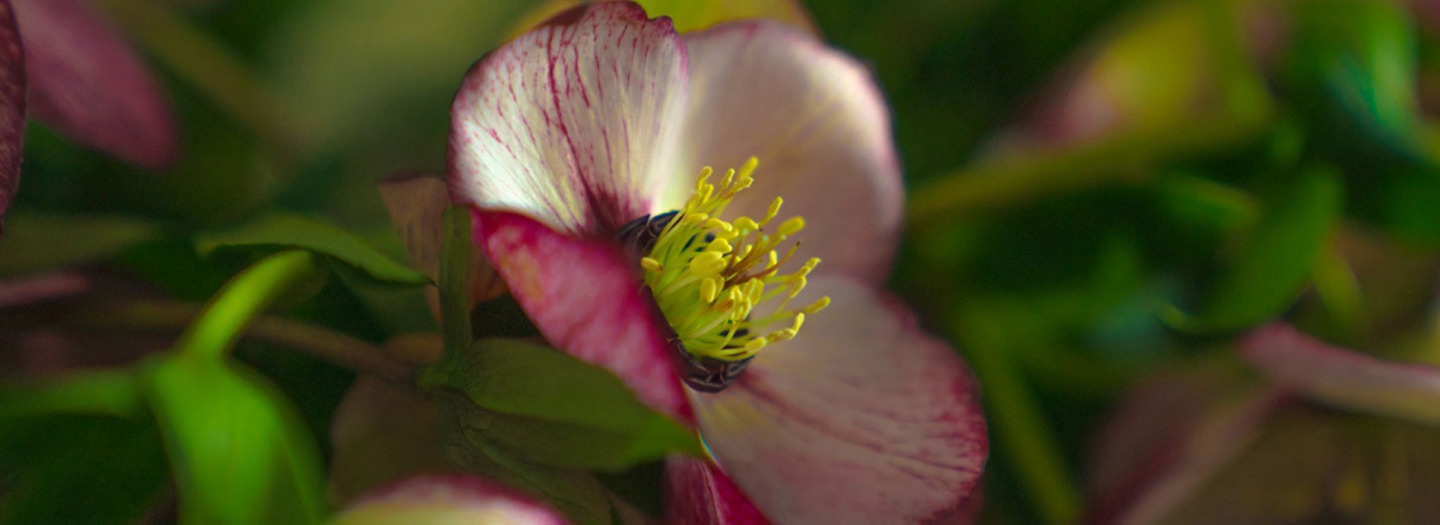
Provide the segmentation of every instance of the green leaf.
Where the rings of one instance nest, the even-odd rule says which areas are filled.
[[[0,494],[0,524],[33,525],[66,524],[125,525],[140,522],[145,513],[160,502],[167,477],[164,450],[149,418],[128,419],[90,416],[60,415],[54,416],[0,419],[0,479],[5,479],[5,489]]]
[[[251,373],[217,360],[185,354],[178,354],[154,364],[147,372],[149,398],[164,437],[179,494],[181,522],[201,524],[318,523],[324,512],[323,485],[318,454],[312,441],[303,434],[303,424],[273,388]]]
[[[36,213],[13,210],[6,219],[5,234],[0,240],[0,275],[21,274],[64,266],[73,266],[101,260],[137,243],[155,238],[160,234],[158,224],[123,216],[75,215]]]
[[[396,262],[378,251],[353,234],[333,226],[293,215],[276,213],[231,230],[201,235],[196,240],[196,249],[205,255],[221,247],[258,247],[279,250],[287,248],[303,248],[332,258],[359,270],[371,278],[382,282],[405,285],[422,285],[431,283],[429,278],[422,273]]]
[[[1295,41],[1288,65],[1288,79],[1297,100],[1292,106],[1305,112],[1328,152],[1338,159],[1365,160],[1363,164],[1369,168],[1376,158],[1423,160],[1430,156],[1421,125],[1423,118],[1416,93],[1418,61],[1416,28],[1401,5],[1395,3],[1342,0],[1318,0],[1296,3],[1294,17]]]
[[[595,476],[582,470],[562,468],[537,464],[523,459],[521,455],[493,444],[490,440],[490,433],[495,429],[487,427],[477,418],[483,411],[465,400],[457,399],[442,405],[442,424],[451,437],[446,441],[452,444],[449,457],[463,470],[480,475],[541,498],[565,514],[575,525],[606,525],[611,523],[612,510],[608,494]]]
[[[1351,212],[1355,217],[1381,227],[1391,234],[1408,243],[1422,244],[1428,247],[1440,246],[1440,208],[1434,204],[1440,201],[1440,170],[1424,167],[1410,167],[1376,172],[1366,172],[1360,177],[1353,177],[1349,189],[1354,206]]]
[[[511,451],[531,462],[558,467],[616,471],[674,453],[704,454],[695,433],[641,403],[630,389],[613,374],[548,347],[516,340],[487,339],[476,342],[462,357],[443,363],[437,370],[440,384],[462,391],[475,407],[466,413],[467,421],[486,429],[484,437],[489,445]]]
[[[1192,316],[1173,308],[1166,312],[1167,321],[1180,328],[1193,331],[1230,331],[1260,323],[1277,315],[1294,301],[1314,272],[1330,233],[1341,216],[1343,200],[1342,187],[1337,173],[1327,168],[1311,168],[1279,181],[1262,199],[1265,205],[1259,223],[1239,245],[1221,272],[1199,313]]]
[[[73,373],[54,380],[13,380],[8,384],[0,386],[0,418],[61,414],[88,414],[127,417],[142,413],[140,386],[134,374],[128,371],[90,371]]]

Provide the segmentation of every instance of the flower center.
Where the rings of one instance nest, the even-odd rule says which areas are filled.
[[[735,379],[751,358],[768,345],[795,338],[807,317],[825,308],[831,300],[825,296],[801,308],[790,308],[790,302],[805,288],[808,274],[821,262],[813,257],[791,273],[780,273],[780,267],[792,259],[800,243],[792,243],[781,257],[776,249],[806,227],[802,217],[792,217],[771,228],[783,202],[777,196],[761,220],[741,216],[729,222],[720,217],[736,194],[751,186],[758,160],[752,157],[738,170],[728,170],[717,187],[709,182],[713,170],[704,167],[693,194],[681,210],[649,218],[629,234],[650,237],[654,244],[640,260],[645,280],[683,349],[682,356],[693,369],[687,383],[701,391],[719,391]]]

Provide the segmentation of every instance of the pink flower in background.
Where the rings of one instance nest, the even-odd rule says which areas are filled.
[[[28,101],[29,115],[69,139],[153,171],[168,168],[177,159],[179,147],[174,118],[157,82],[126,39],[86,2],[75,0],[0,0],[0,219],[8,207],[19,182],[20,153]]]
[[[11,0],[24,44],[26,67],[28,71],[30,112],[35,119],[77,142],[148,169],[163,169],[174,163],[179,152],[173,115],[157,81],[124,36],[87,2],[76,0]]]
[[[567,522],[555,511],[535,501],[530,497],[479,478],[457,475],[429,475],[410,478],[391,486],[369,493],[330,520],[331,525],[403,524],[414,525],[563,525]]]
[[[911,313],[881,289],[898,241],[903,192],[884,102],[865,67],[790,27],[763,21],[733,23],[679,36],[667,18],[651,19],[632,3],[599,3],[570,10],[482,59],[469,73],[453,105],[449,182],[451,199],[472,208],[477,244],[546,339],[558,348],[616,373],[649,405],[697,429],[713,454],[713,462],[680,457],[669,461],[667,520],[684,523],[928,523],[963,513],[989,448],[972,377],[952,349],[919,330]]]
[[[1440,369],[1428,364],[1385,359],[1329,344],[1283,323],[1253,329],[1238,342],[1239,355],[1244,364],[1221,360],[1157,375],[1120,405],[1096,443],[1090,471],[1094,503],[1087,523],[1140,525],[1145,524],[1376,522],[1398,517],[1405,523],[1431,523],[1440,517],[1440,505],[1420,495],[1440,481],[1436,451],[1440,441]]]

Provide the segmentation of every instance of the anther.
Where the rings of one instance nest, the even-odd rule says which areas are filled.
[[[778,229],[778,234],[782,236],[790,236],[795,234],[802,230],[805,226],[804,218],[798,217],[792,217],[783,222]]]

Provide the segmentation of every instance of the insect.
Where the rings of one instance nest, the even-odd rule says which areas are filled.
[[[753,357],[735,361],[725,361],[708,357],[699,357],[685,350],[679,341],[672,341],[672,351],[676,356],[683,370],[682,378],[687,386],[697,391],[707,393],[713,393],[721,391],[731,385],[749,365]]]
[[[678,211],[672,211],[652,216],[648,215],[632,220],[621,226],[616,235],[635,258],[647,256],[653,248],[659,237],[665,228],[678,213]]]

